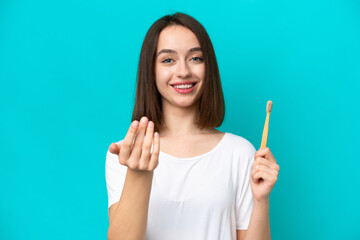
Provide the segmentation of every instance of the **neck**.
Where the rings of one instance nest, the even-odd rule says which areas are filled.
[[[161,132],[161,137],[180,137],[198,134],[202,132],[195,124],[196,117],[198,112],[197,109],[197,105],[195,104],[189,107],[178,107],[168,104],[164,100],[163,103],[162,108],[164,118],[165,128]]]

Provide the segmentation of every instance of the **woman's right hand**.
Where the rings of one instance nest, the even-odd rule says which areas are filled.
[[[132,170],[137,171],[153,171],[157,167],[158,163],[158,159],[160,147],[160,138],[157,132],[154,133],[154,124],[152,121],[148,121],[147,117],[142,117],[139,124],[138,120],[133,121],[129,129],[125,138],[121,144],[112,143],[109,147],[109,151],[114,154],[118,154],[119,163],[126,166]],[[153,149],[152,154],[150,151],[153,142]],[[135,142],[133,143],[134,138],[135,138]]]

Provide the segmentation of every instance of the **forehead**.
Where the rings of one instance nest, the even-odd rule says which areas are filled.
[[[171,26],[167,27],[161,31],[159,35],[157,51],[158,51],[164,48],[178,50],[186,50],[195,47],[200,47],[200,44],[197,38],[193,32],[189,29],[185,27],[178,25],[173,25],[175,26]]]

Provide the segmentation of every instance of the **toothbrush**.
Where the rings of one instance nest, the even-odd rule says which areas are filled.
[[[267,139],[268,133],[269,121],[270,113],[272,109],[272,105],[273,105],[272,101],[269,100],[267,103],[267,107],[266,108],[267,114],[264,127],[262,138],[260,149],[265,148],[266,148]]]

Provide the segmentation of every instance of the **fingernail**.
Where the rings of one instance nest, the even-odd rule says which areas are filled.
[[[138,126],[138,122],[136,121],[135,120],[132,124],[132,126],[136,128]]]
[[[147,122],[147,118],[146,117],[142,117],[141,120],[142,123],[146,123]]]
[[[148,125],[149,127],[153,127],[154,125],[154,124],[151,120]]]

